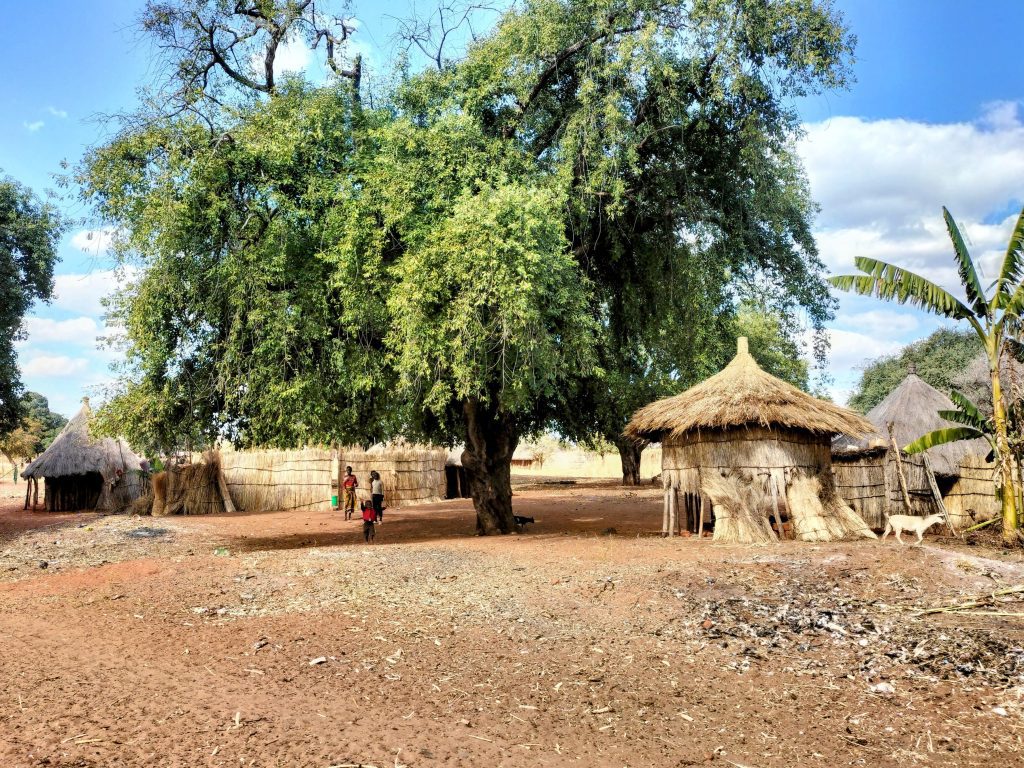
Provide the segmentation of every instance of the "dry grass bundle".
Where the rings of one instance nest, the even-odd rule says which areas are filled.
[[[702,492],[710,498],[715,512],[714,541],[722,543],[755,544],[767,544],[777,542],[777,537],[770,525],[767,512],[769,501],[760,483],[755,483],[749,478],[735,474],[723,475],[711,473],[702,482]]]
[[[151,511],[153,516],[161,516],[165,515],[165,509],[168,481],[168,472],[160,472],[153,475],[151,479],[151,487],[153,499]]]
[[[203,462],[172,468],[153,477],[152,486],[154,499],[152,511],[153,516],[184,514],[188,515],[224,513],[225,505],[219,488],[220,456],[216,451],[210,451],[203,455]]]
[[[133,516],[148,516],[152,514],[154,503],[154,493],[151,491],[146,494],[134,500],[129,508],[128,513]]]
[[[746,338],[738,339],[738,353],[725,369],[681,394],[652,403],[636,412],[624,433],[630,437],[658,441],[667,436],[678,436],[695,430],[724,428],[742,425],[780,426],[822,434],[839,434],[862,435],[873,431],[872,425],[852,411],[818,399],[763,371],[747,350]]]
[[[798,540],[812,542],[827,542],[859,537],[877,538],[868,526],[837,494],[829,471],[815,475],[795,474],[788,484],[786,495],[793,531]]]

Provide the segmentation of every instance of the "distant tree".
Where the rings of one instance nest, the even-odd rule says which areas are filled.
[[[40,453],[48,447],[67,423],[67,419],[62,415],[50,410],[48,399],[37,392],[29,391],[24,394],[22,400],[26,418],[30,419],[39,425],[31,451],[28,455],[35,455]]]
[[[57,261],[57,244],[64,225],[54,208],[39,201],[30,190],[12,179],[0,175],[0,436],[19,427],[23,415],[21,379],[17,364],[14,342],[24,337],[23,318],[36,300],[49,301],[52,295],[54,266]]]
[[[855,389],[848,402],[849,406],[865,414],[879,403],[903,381],[913,364],[916,369],[916,374],[927,383],[942,392],[947,393],[953,388],[954,382],[969,366],[976,357],[984,353],[984,349],[974,330],[959,330],[941,327],[924,339],[909,344],[897,353],[877,358],[866,365]]]
[[[750,353],[763,370],[805,391],[809,391],[809,363],[795,336],[796,329],[786,324],[786,318],[765,307],[753,302],[746,302],[739,307],[734,323],[734,336],[747,336],[749,344]],[[736,351],[730,345],[729,356]]]

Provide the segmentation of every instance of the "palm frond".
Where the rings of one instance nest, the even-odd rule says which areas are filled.
[[[935,430],[924,435],[906,446],[902,450],[909,454],[919,453],[933,447],[962,440],[968,440],[986,437],[980,430],[970,427],[962,426]]]
[[[987,314],[989,310],[988,302],[982,285],[973,262],[958,226],[947,208],[943,207],[943,214],[949,235],[954,247],[958,272],[966,294],[967,299],[973,310],[975,315],[980,316]]]
[[[1010,238],[997,280],[995,293],[993,299],[995,306],[1008,306],[1008,302],[1021,291],[1021,282],[1024,277],[1024,209],[1022,209]]]
[[[940,411],[940,416],[945,419],[977,428],[984,431],[988,425],[988,420],[976,404],[960,392],[954,389],[950,393],[950,398],[957,407],[957,411],[947,412],[960,414],[961,418],[950,418],[944,415],[945,411]]]
[[[976,316],[972,310],[943,288],[923,277],[894,265],[865,257],[857,257],[854,264],[865,274],[829,277],[828,282],[838,289],[866,296],[872,295],[885,300],[894,300],[902,304],[908,303],[936,314],[957,319],[975,320]]]

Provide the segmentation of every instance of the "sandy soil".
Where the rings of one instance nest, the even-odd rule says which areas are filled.
[[[13,501],[0,510],[0,766],[658,766],[1019,765],[1024,751],[1024,624],[1018,616],[951,614],[915,616],[915,611],[1024,581],[1020,556],[929,538],[924,548],[872,542],[832,545],[718,546],[705,539],[659,539],[660,499],[657,490],[626,491],[608,483],[530,487],[517,490],[516,511],[538,520],[524,536],[474,538],[471,504],[461,501],[387,512],[373,547],[362,544],[360,524],[326,512],[181,518],[71,517],[21,513]],[[1021,614],[1020,602],[999,611]]]

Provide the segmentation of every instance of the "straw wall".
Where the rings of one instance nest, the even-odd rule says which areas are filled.
[[[311,448],[298,450],[254,450],[221,452],[222,468],[231,498],[238,509],[247,512],[330,509],[332,468],[334,461],[334,451],[326,448]]]
[[[959,477],[944,497],[944,502],[954,524],[959,527],[969,525],[973,521],[983,521],[999,515],[1001,510],[996,494],[997,465],[986,462],[983,457],[968,457],[961,460]]]
[[[872,529],[881,529],[885,527],[887,515],[907,514],[898,476],[898,469],[891,451],[878,451],[847,456],[840,454],[833,456],[833,471],[838,492]],[[911,515],[926,516],[937,512],[922,456],[901,454],[901,462],[911,503]]]
[[[334,470],[334,481],[336,487],[338,475],[343,475],[345,466],[352,466],[360,485],[356,496],[361,500],[370,498],[370,470],[376,470],[380,475],[383,486],[386,507],[398,507],[439,501],[446,497],[445,465],[449,451],[443,448],[417,447],[385,447],[366,451],[356,448],[341,448]]]
[[[774,478],[777,489],[785,488],[787,484],[786,470],[802,469],[808,474],[815,474],[830,466],[830,445],[827,437],[815,437],[807,433],[751,427],[724,431],[704,431],[681,438],[667,438],[662,446],[662,485],[666,488],[673,487],[685,494],[701,494],[701,473],[708,472],[719,474],[732,470],[740,470],[766,480],[769,475]]]

